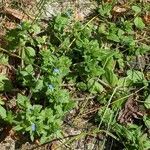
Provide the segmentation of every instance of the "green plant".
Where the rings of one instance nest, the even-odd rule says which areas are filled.
[[[52,139],[61,136],[61,129],[62,119],[69,110],[74,107],[74,102],[70,99],[69,91],[63,88],[63,78],[69,73],[70,69],[71,62],[69,58],[65,56],[53,52],[48,44],[49,48],[45,48],[44,45],[46,41],[47,36],[40,37],[36,35],[40,32],[39,26],[35,25],[31,26],[31,23],[24,23],[17,28],[9,32],[6,37],[9,42],[8,49],[13,52],[15,52],[17,56],[20,60],[16,68],[16,82],[18,87],[19,85],[24,92],[22,93],[18,93],[16,99],[16,106],[18,110],[17,112],[11,111],[11,113],[14,117],[13,120],[5,119],[13,125],[16,131],[27,132],[29,133],[32,141],[36,138],[40,138],[41,143]],[[9,85],[9,90],[11,93],[12,89]],[[4,89],[5,88],[1,89],[4,91],[8,90],[8,88]],[[38,48],[41,48],[40,52],[37,52]],[[6,80],[2,75],[2,81]],[[3,81],[2,87],[5,85]],[[36,38],[33,36],[37,36]],[[6,85],[8,86],[8,82]]]
[[[148,137],[147,133],[143,133],[141,127],[134,124],[129,124],[125,126],[121,125],[122,124],[117,123],[115,116],[115,114],[113,110],[109,108],[107,109],[105,109],[105,107],[99,111],[99,117],[102,118],[103,125],[107,127],[109,123],[110,128],[109,130],[113,133],[118,134],[116,135],[120,138],[120,142],[124,143],[125,149],[133,149],[148,150],[150,147],[150,141]]]
[[[132,59],[138,56],[135,55],[143,56],[148,54],[150,47],[146,39],[149,35],[146,34],[144,40],[137,35],[142,35],[142,30],[146,30],[146,24],[144,24],[141,14],[141,6],[131,3],[131,9],[129,13],[133,17],[121,15],[115,20],[115,15],[112,10],[115,3],[112,4],[108,2],[100,5],[98,9],[98,15],[87,22],[79,22],[74,20],[70,12],[62,13],[55,17],[48,24],[47,29],[44,29],[37,24],[26,22],[20,24],[16,29],[9,31],[6,35],[7,44],[3,50],[7,57],[3,57],[3,62],[10,62],[13,58],[16,64],[9,64],[14,66],[15,70],[15,81],[12,82],[6,75],[0,75],[0,92],[6,92],[16,103],[14,108],[10,108],[0,107],[0,114],[3,120],[12,125],[14,130],[29,134],[32,141],[39,138],[41,143],[57,138],[62,136],[62,130],[63,120],[65,116],[71,109],[75,107],[75,103],[73,100],[74,95],[77,96],[79,92],[86,99],[85,103],[87,103],[88,97],[92,97],[101,104],[100,109],[96,117],[99,128],[106,130],[106,138],[107,140],[107,131],[113,133],[123,144],[123,148],[130,149],[149,149],[149,138],[144,129],[149,127],[149,118],[147,114],[140,118],[139,124],[134,123],[130,124],[122,124],[117,121],[118,112],[124,108],[127,99],[130,95],[139,94],[142,100],[137,100],[137,102],[142,102],[141,106],[145,106],[144,110],[149,109],[149,98],[148,93],[149,82],[142,67],[134,68],[129,64],[134,63],[140,64]],[[17,90],[13,96],[12,95],[13,90]],[[93,22],[96,17],[98,22]],[[67,88],[70,84],[73,88]],[[106,140],[103,140],[105,145]],[[81,113],[83,112],[81,107]]]
[[[61,137],[62,132],[60,131],[62,123],[61,118],[64,114],[64,112],[61,105],[55,105],[54,108],[43,108],[42,105],[38,105],[38,104],[31,105],[30,101],[27,97],[20,94],[18,94],[17,100],[17,104],[20,110],[20,112],[16,114],[16,116],[13,123],[15,125],[14,130],[19,131],[25,132],[29,132],[30,136],[32,141],[36,138],[40,137],[40,142],[42,143],[51,139]]]
[[[2,119],[5,119],[7,115],[6,116],[6,111],[4,107],[1,105],[4,105],[4,103],[0,98],[0,115]]]

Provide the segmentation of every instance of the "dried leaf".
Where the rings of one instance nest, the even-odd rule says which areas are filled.
[[[75,20],[78,21],[83,21],[84,19],[84,15],[82,14],[83,13],[77,12],[75,14]]]
[[[118,117],[118,121],[121,123],[132,123],[135,118],[139,118],[139,117],[144,115],[142,114],[144,113],[140,112],[138,104],[136,100],[138,99],[138,95],[133,95],[135,96],[130,96],[125,104],[124,109],[121,110]]]
[[[145,15],[143,18],[145,22],[145,23],[150,24],[150,15]]]
[[[118,13],[122,13],[127,11],[127,8],[119,6],[115,6],[113,9],[114,12]]]
[[[106,0],[103,2],[107,2],[111,3],[113,1],[111,0]]]
[[[6,75],[8,71],[8,66],[6,65],[0,64],[0,75]]]
[[[52,150],[56,150],[56,149],[60,150],[58,149],[59,145],[57,141],[53,141],[55,142],[52,142],[50,147],[51,149]]]
[[[5,75],[6,76],[10,79],[14,80],[15,76],[15,70],[13,69],[14,68],[9,65],[6,65],[0,64],[0,75]]]
[[[16,24],[13,22],[6,21],[4,25],[7,29],[15,29],[16,28]]]
[[[18,10],[10,8],[4,8],[3,12],[4,10],[4,14],[5,13],[14,17],[17,19],[22,20],[20,21],[25,21],[33,19],[33,17],[29,16],[22,12]]]

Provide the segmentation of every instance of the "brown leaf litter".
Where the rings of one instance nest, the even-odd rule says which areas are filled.
[[[33,20],[34,18],[31,16],[30,16],[19,10],[14,9],[6,7],[5,6],[2,12],[6,14],[7,15],[11,15],[11,17],[13,17],[21,21]]]
[[[139,109],[139,106],[137,101],[139,97],[138,95],[134,95],[130,96],[126,102],[124,107],[120,112],[118,117],[118,121],[121,123],[126,123],[124,124],[129,123],[133,123],[134,119],[139,119],[139,117],[142,117],[144,115],[143,112],[142,113]]]

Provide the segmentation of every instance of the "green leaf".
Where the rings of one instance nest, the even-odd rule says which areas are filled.
[[[142,54],[142,55],[150,52],[150,46],[143,43],[140,44],[142,45],[139,45],[137,50],[136,51],[137,54]]]
[[[99,6],[98,12],[99,12],[101,16],[110,16],[111,17],[110,11],[112,10],[112,4],[107,2],[105,3],[104,4]]]
[[[120,40],[118,36],[115,34],[111,33],[107,36],[107,40],[108,39],[115,42],[120,42]]]
[[[46,43],[47,36],[44,36],[40,37],[36,37],[36,42],[37,40],[38,44],[42,44]]]
[[[1,74],[0,75],[0,91],[6,91],[7,92],[11,90],[12,89],[12,85],[11,82],[5,75]]]
[[[144,81],[145,77],[144,79],[144,74],[142,72],[134,70],[128,70],[127,73],[127,78],[131,80],[133,83],[137,83],[141,81]]]
[[[24,128],[19,125],[18,125],[13,128],[13,129],[17,131],[19,131],[23,129]]]
[[[23,21],[19,27],[20,28],[23,30],[29,30],[31,26],[31,23],[28,21],[24,22]]]
[[[132,25],[133,27],[133,23],[129,21],[125,20],[127,21],[123,21],[124,30],[129,34],[134,34],[134,31]]]
[[[77,106],[77,103],[72,100],[69,101],[69,102],[65,104],[64,109],[65,112],[67,112],[73,108]]]
[[[144,106],[148,109],[150,109],[150,95],[147,95],[149,96],[145,99]]]
[[[4,65],[8,64],[8,56],[4,55],[6,54],[0,53],[0,64],[4,64]]]
[[[40,139],[40,143],[42,144],[46,142],[48,138],[48,136],[47,138],[44,134]]]
[[[81,82],[77,83],[77,86],[80,90],[85,91],[87,90],[87,86],[84,82]]]
[[[12,124],[15,120],[15,118],[12,112],[13,111],[9,111],[8,109],[7,113],[7,117],[5,119],[8,123]]]
[[[20,94],[19,92],[17,96],[17,101],[18,105],[22,108],[30,108],[31,106],[30,102],[29,101],[28,97],[25,96]]]
[[[108,56],[106,60],[105,65],[104,67],[108,69],[113,71],[116,64],[116,62],[112,56],[114,55],[112,52],[112,55]]]
[[[2,99],[1,97],[0,100],[0,105],[4,105],[5,104],[3,100]]]
[[[143,21],[141,17],[137,17],[134,19],[134,23],[137,28],[142,30],[143,29],[145,28],[145,23],[144,25]]]
[[[32,132],[30,135],[31,142],[32,141],[34,141],[34,136]]]
[[[113,110],[109,109],[111,108],[102,107],[99,111],[98,114],[99,115],[101,120],[105,123],[112,123],[113,118],[114,114]],[[110,122],[110,120],[111,120],[111,121]]]
[[[34,69],[32,65],[27,65],[25,68],[26,72],[29,74],[33,74],[34,73]]]
[[[8,78],[6,76],[2,75],[0,75],[0,91],[4,91],[4,80],[8,80]]]
[[[6,111],[0,104],[0,115],[3,119],[6,118]]]
[[[118,35],[119,39],[121,36],[122,38],[125,32],[121,29],[119,29],[118,31]]]
[[[100,93],[104,90],[102,85],[98,82],[92,79],[89,80],[87,85],[90,92],[94,94],[95,93]]]
[[[26,47],[25,50],[26,55],[30,57],[34,57],[35,55],[35,50],[31,47]]]
[[[33,34],[39,34],[41,32],[41,28],[36,24],[35,24],[31,26],[33,28],[28,31],[35,33]]]
[[[38,80],[36,83],[36,85],[34,89],[36,91],[38,91],[42,89],[43,87],[43,80]]]
[[[62,31],[67,24],[68,24],[69,20],[68,21],[69,17],[68,19],[67,17],[60,14],[58,15],[57,16],[55,19],[54,29],[60,32],[61,32],[61,29]]]
[[[147,128],[150,129],[150,117],[149,117],[145,115],[143,118],[143,120]]]
[[[110,70],[106,68],[106,71],[103,77],[105,78],[103,79],[107,79],[106,80],[111,86],[115,86],[118,82],[118,78],[117,75],[112,71],[114,70]]]
[[[137,14],[141,12],[141,8],[137,6],[132,6],[132,10],[135,11],[136,15]]]
[[[57,115],[63,115],[63,113],[64,113],[62,109],[62,105],[55,105],[54,108],[57,113]]]
[[[120,78],[117,84],[117,85],[121,87],[128,88],[128,87],[131,83],[132,81],[126,77],[121,77],[123,78]]]
[[[106,25],[107,24],[103,23],[101,24],[100,25],[98,29],[98,32],[104,34],[108,33],[106,31]]]

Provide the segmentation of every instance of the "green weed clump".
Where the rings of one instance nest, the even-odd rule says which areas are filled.
[[[6,63],[13,65],[15,70],[15,77],[14,81],[5,75],[0,75],[0,92],[10,95],[9,101],[15,101],[15,106],[11,108],[5,106],[5,103],[1,99],[0,115],[3,120],[13,126],[14,130],[24,133],[29,133],[31,140],[40,138],[41,144],[55,138],[62,137],[62,128],[63,120],[67,112],[75,107],[75,102],[73,100],[73,92],[67,89],[67,84],[72,84],[76,91],[90,96],[94,96],[95,100],[101,104],[98,114],[95,117],[95,123],[98,123],[98,128],[111,132],[122,145],[128,149],[136,149],[145,150],[150,148],[150,140],[147,132],[150,126],[150,121],[147,111],[150,107],[149,102],[150,102],[149,89],[148,64],[144,64],[143,68],[139,62],[134,61],[135,58],[143,57],[147,56],[150,50],[150,46],[146,39],[150,38],[146,31],[148,30],[148,25],[144,23],[142,16],[142,5],[131,4],[128,16],[123,13],[116,19],[112,12],[113,8],[113,4],[109,3],[104,3],[99,6],[96,16],[89,21],[85,22],[75,21],[72,17],[70,11],[58,15],[51,21],[49,21],[47,29],[44,29],[37,24],[33,24],[28,22],[21,23],[16,29],[9,31],[6,35],[7,46],[1,55],[1,63],[6,65]],[[119,113],[124,107],[129,98],[134,95],[138,95],[140,99],[133,99],[136,105],[138,102],[138,107],[142,107],[142,115],[135,117],[139,110],[131,111],[130,118],[127,122],[120,123],[118,119]],[[145,30],[144,38],[140,36]],[[135,63],[138,67],[132,67]],[[134,120],[138,118],[137,122]]]

